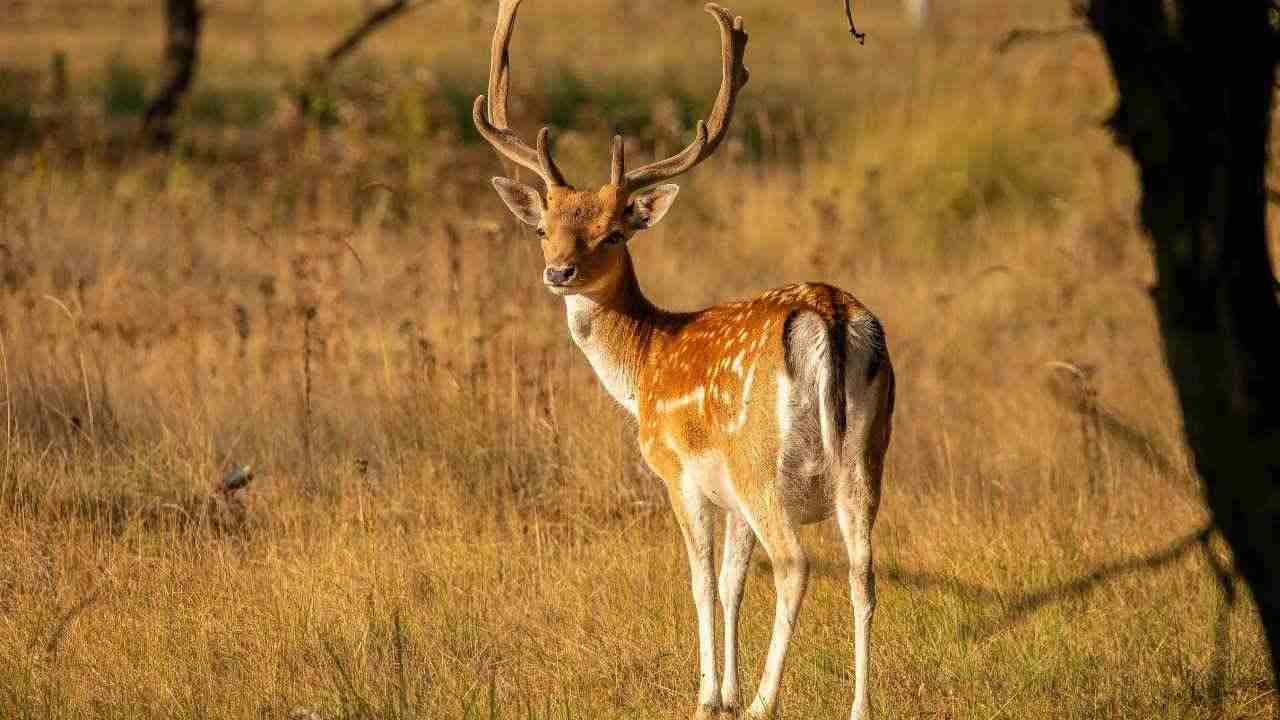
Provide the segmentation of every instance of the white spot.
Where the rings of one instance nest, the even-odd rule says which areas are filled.
[[[692,391],[678,397],[666,400],[658,400],[656,404],[656,409],[659,414],[664,414],[677,409],[696,403],[700,412],[704,408],[705,388],[700,386]]]
[[[752,364],[748,370],[742,389],[741,407],[737,416],[725,429],[730,433],[736,433],[746,424],[747,420],[751,390],[752,390],[756,365]]]

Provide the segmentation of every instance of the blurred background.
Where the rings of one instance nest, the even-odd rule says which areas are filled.
[[[165,82],[163,2],[0,2],[0,365],[5,417],[0,482],[0,636],[0,714],[16,717],[685,717],[696,698],[696,642],[682,549],[660,483],[641,468],[631,420],[604,394],[565,330],[562,302],[541,289],[537,240],[507,214],[488,183],[503,167],[470,125],[471,102],[484,91],[496,2],[424,1],[376,30],[335,65],[322,56],[380,5],[365,1],[206,1],[195,78],[172,121],[173,143],[159,151],[142,131],[144,111]],[[1016,599],[1124,556],[1161,549],[1205,522],[1149,300],[1154,268],[1135,216],[1136,172],[1102,127],[1115,95],[1102,50],[1063,0],[858,0],[854,15],[867,44],[852,41],[838,2],[735,0],[727,5],[747,20],[750,77],[721,151],[690,174],[668,219],[632,243],[642,287],[658,305],[686,310],[806,279],[850,289],[884,321],[900,382],[877,546],[881,590],[873,659],[873,698],[883,713],[903,717],[1263,717],[1277,708],[1252,611],[1225,608],[1208,566],[1216,546],[1008,620]],[[709,110],[720,76],[718,33],[699,3],[527,0],[512,43],[512,124],[527,135],[551,125],[561,166],[578,186],[604,183],[611,135],[625,133],[632,161],[674,153]],[[784,717],[847,714],[853,675],[843,558],[830,527],[806,532],[818,568],[783,686]],[[765,557],[758,553],[743,620],[744,686],[749,693],[767,645],[773,595]]]

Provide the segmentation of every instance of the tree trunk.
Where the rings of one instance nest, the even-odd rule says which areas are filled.
[[[196,0],[165,0],[167,36],[165,55],[165,83],[160,93],[147,108],[144,118],[144,131],[154,144],[161,147],[170,147],[174,138],[171,121],[180,101],[191,85],[195,72],[202,19],[202,13]]]
[[[1214,519],[1233,552],[1235,564],[1256,601],[1271,654],[1273,678],[1280,687],[1280,307],[1268,248],[1265,182],[1277,43],[1270,20],[1271,3],[1260,0],[1205,1],[1199,0],[1091,0],[1087,18],[1103,42],[1121,98],[1110,123],[1119,143],[1131,153],[1139,168],[1142,186],[1141,219],[1152,238],[1159,283],[1152,293],[1163,337],[1165,356],[1183,412],[1185,433]]]

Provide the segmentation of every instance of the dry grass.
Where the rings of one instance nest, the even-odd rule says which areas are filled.
[[[602,392],[564,331],[560,303],[539,289],[540,253],[485,186],[498,163],[448,120],[454,99],[481,89],[489,3],[440,2],[381,35],[335,94],[336,124],[322,130],[291,118],[283,101],[257,126],[192,122],[188,149],[166,158],[123,153],[92,81],[112,54],[139,62],[157,53],[153,18],[127,32],[119,19],[140,9],[110,2],[85,15],[25,4],[17,32],[0,29],[0,54],[39,69],[61,36],[85,41],[70,59],[84,111],[0,164],[0,428],[0,717],[241,718],[685,717],[696,698],[696,641],[683,552],[657,482],[639,468],[630,423]],[[899,407],[876,543],[882,588],[874,636],[873,700],[887,717],[1263,717],[1277,710],[1264,651],[1246,599],[1215,636],[1221,595],[1199,550],[1015,617],[1018,600],[1111,561],[1161,549],[1205,522],[1145,291],[1153,272],[1133,218],[1132,168],[1098,127],[1111,93],[1096,47],[1076,38],[996,56],[986,49],[1006,27],[1067,22],[1065,3],[972,2],[955,7],[934,38],[911,38],[889,4],[865,4],[866,49],[849,44],[834,3],[736,3],[750,21],[752,74],[732,144],[690,177],[671,216],[634,246],[644,285],[662,304],[687,308],[799,279],[824,279],[849,288],[883,317],[900,376]],[[590,99],[640,83],[637,135],[647,149],[680,139],[679,93],[644,99],[660,78],[703,102],[714,82],[710,25],[691,2],[646,9],[609,1],[578,9],[591,32],[581,37],[557,22],[570,2],[529,2],[518,42],[545,70],[516,72],[522,122],[569,112],[561,148],[574,178],[602,178],[607,121],[593,104],[575,105],[559,63],[590,79],[607,67],[610,85],[587,85]],[[822,525],[805,532],[818,567],[782,688],[784,718],[842,717],[852,686],[850,615],[835,530]],[[253,76],[265,88],[282,88],[303,58],[356,18],[359,3],[271,5],[268,61],[286,69]],[[201,88],[225,87],[255,61],[252,3],[219,3],[210,17],[209,64]],[[742,637],[749,690],[766,648],[773,591],[760,555],[746,597]],[[1099,432],[1087,431],[1055,360],[1095,368]],[[232,465],[253,463],[255,481],[232,502],[213,490]],[[620,50],[619,16],[653,30],[642,51]]]

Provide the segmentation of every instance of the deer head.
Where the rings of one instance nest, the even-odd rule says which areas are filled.
[[[725,137],[731,119],[737,94],[750,76],[742,63],[747,37],[741,17],[733,18],[727,10],[711,2],[704,7],[719,25],[722,45],[722,82],[709,118],[698,123],[695,139],[677,155],[628,171],[625,166],[624,147],[621,135],[613,139],[610,182],[596,190],[580,190],[567,183],[553,158],[548,127],[539,132],[535,150],[508,127],[506,102],[509,86],[509,44],[520,0],[502,0],[492,45],[487,104],[485,95],[476,98],[472,118],[481,135],[505,158],[539,176],[545,187],[545,197],[534,187],[502,177],[492,179],[499,196],[518,219],[538,229],[546,264],[543,279],[549,290],[560,295],[597,292],[609,286],[625,264],[626,244],[637,232],[657,224],[673,204],[679,186],[665,182],[685,172],[711,155]]]

